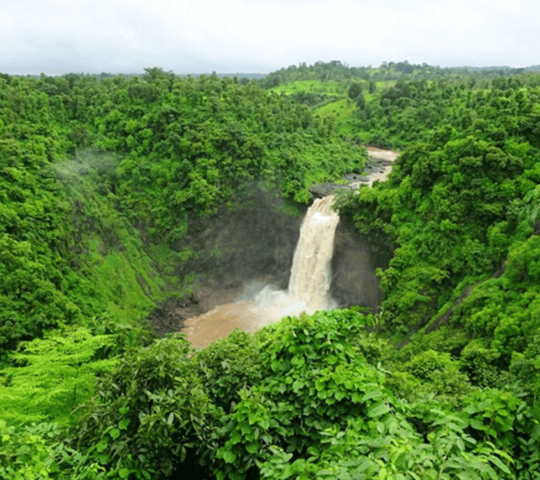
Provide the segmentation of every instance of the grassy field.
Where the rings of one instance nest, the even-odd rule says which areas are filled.
[[[297,81],[280,85],[271,90],[277,93],[283,93],[287,95],[303,92],[308,93],[324,94],[330,96],[342,96],[347,94],[345,85],[336,81],[329,81],[325,82],[312,80],[304,80],[302,81]]]
[[[333,81],[333,80],[324,82],[315,80],[302,80],[282,84],[271,89],[273,91],[277,93],[282,93],[288,95],[300,93],[309,93],[340,97],[346,97],[348,92],[348,84],[343,82]],[[387,89],[395,85],[396,81],[377,81],[376,86],[377,90]],[[362,86],[364,96],[368,102],[371,100],[372,96],[368,91],[368,82],[361,80],[357,80]]]
[[[348,136],[353,136],[355,133],[351,120],[353,119],[357,109],[356,102],[348,98],[345,98],[329,103],[318,108],[313,112],[322,118],[333,118],[337,129],[339,133]]]
[[[356,109],[356,103],[348,98],[344,98],[339,100],[332,102],[315,109],[315,113],[321,117],[326,118],[332,116],[338,121],[346,118],[350,118]]]
[[[281,84],[271,90],[277,93],[282,93],[286,95],[291,95],[301,93],[308,93],[324,95],[333,98],[328,98],[327,103],[320,104],[313,107],[314,113],[322,118],[333,118],[335,122],[336,128],[339,133],[348,137],[358,137],[359,135],[354,119],[357,112],[356,102],[348,98],[348,84],[344,82],[330,81],[324,82],[316,80],[302,80]],[[368,92],[368,81],[356,79],[362,85],[364,98],[368,104],[373,101],[374,95]],[[377,81],[376,84],[377,91],[390,88],[397,82],[393,81]]]

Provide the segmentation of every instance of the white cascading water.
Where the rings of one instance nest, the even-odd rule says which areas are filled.
[[[335,306],[329,295],[331,280],[331,262],[333,254],[335,231],[339,221],[339,214],[331,208],[335,199],[332,195],[321,199],[317,199],[309,209],[301,227],[299,241],[296,248],[288,288],[289,296],[304,303],[308,312],[311,313],[317,310],[325,310]]]
[[[185,331],[189,340],[196,346],[205,347],[213,340],[225,336],[236,327],[248,331],[254,331],[287,315],[298,315],[303,312],[311,314],[318,310],[328,310],[336,307],[336,303],[330,296],[331,272],[331,262],[333,254],[335,231],[339,222],[339,214],[332,209],[334,197],[328,196],[316,200],[308,210],[302,224],[298,243],[295,252],[287,291],[281,291],[270,285],[263,288],[252,301],[244,301],[217,307],[204,315],[190,319],[185,322]]]

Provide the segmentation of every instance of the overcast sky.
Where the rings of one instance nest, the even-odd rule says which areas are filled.
[[[340,60],[352,66],[378,66],[384,61],[403,61],[444,66],[483,66],[504,65],[520,67],[540,64],[540,0],[532,0],[276,0],[0,0],[0,72],[13,74],[112,73],[140,73],[146,67],[159,67],[179,73],[230,73],[267,72],[301,62]]]

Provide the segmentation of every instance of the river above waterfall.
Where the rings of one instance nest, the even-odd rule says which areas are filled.
[[[399,157],[399,153],[394,151],[384,150],[373,147],[367,147],[368,159],[373,159],[376,161],[380,162],[380,165],[374,165],[371,171],[369,171],[364,180],[357,183],[354,187],[359,188],[360,185],[365,184],[372,186],[375,181],[385,181],[392,170],[393,162]]]

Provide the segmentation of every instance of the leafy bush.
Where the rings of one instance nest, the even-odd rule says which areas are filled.
[[[82,328],[65,333],[58,331],[50,333],[47,338],[20,343],[19,350],[10,356],[12,364],[0,369],[0,417],[13,424],[48,421],[69,422],[71,412],[76,406],[90,397],[94,392],[95,376],[112,370],[116,360],[107,358],[107,350],[113,345],[113,337],[106,335],[92,335],[88,329]]]
[[[87,406],[79,421],[81,425],[71,429],[72,443],[76,450],[90,453],[89,462],[96,462],[109,472],[124,478],[162,478],[171,474],[177,464],[185,460],[192,449],[201,457],[210,439],[209,434],[221,415],[219,409],[210,403],[201,378],[197,374],[187,341],[179,336],[158,340],[146,349],[136,349],[127,353],[110,376],[99,383],[98,394]]]
[[[536,411],[510,392],[497,390],[473,391],[458,368],[459,364],[446,354],[423,352],[403,366],[418,391],[408,400],[402,397],[402,388],[395,388],[401,374],[386,352],[377,357],[384,363],[367,363],[361,352],[373,342],[365,332],[372,319],[350,310],[337,310],[296,318],[288,317],[252,336],[238,331],[203,350],[191,350],[184,339],[173,337],[158,341],[146,350],[134,350],[121,362],[114,373],[100,384],[99,394],[83,408],[82,427],[72,431],[72,445],[87,458],[77,466],[100,465],[108,474],[129,478],[165,478],[190,471],[193,479],[213,475],[218,479],[267,478],[487,478],[512,478],[519,473],[526,476],[527,464],[536,469],[540,433]],[[461,410],[455,414],[450,397],[459,399]]]
[[[50,474],[52,470],[51,465],[51,450],[43,436],[27,428],[17,429],[12,426],[8,426],[4,420],[0,420],[0,477],[7,480],[38,480],[52,478]]]

